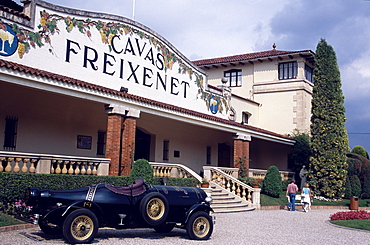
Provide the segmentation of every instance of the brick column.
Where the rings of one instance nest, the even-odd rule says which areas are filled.
[[[111,159],[110,164],[109,171],[109,175],[120,176],[129,176],[134,156],[135,143],[136,131],[136,119],[139,118],[140,112],[141,111],[137,110],[118,105],[106,105],[106,112],[108,115],[106,147],[106,157]]]
[[[246,159],[246,166],[249,172],[249,149],[251,138],[251,136],[242,134],[237,134],[234,140],[234,158],[233,156],[234,162],[234,168],[238,168],[240,167],[239,160],[240,157],[245,157]]]
[[[243,155],[243,141],[239,139],[234,139],[234,148],[233,167],[235,168],[239,168],[240,166],[239,161],[238,161],[240,156],[241,158]]]
[[[106,158],[110,158],[111,159],[109,169],[109,175],[118,176],[120,171],[119,170],[120,163],[121,159],[120,160],[121,138],[121,132],[123,119],[122,115],[121,115],[111,114],[113,115],[108,115],[107,135],[106,136]]]
[[[136,127],[136,118],[125,118],[124,120],[122,136],[122,147],[121,154],[120,175],[123,176],[129,176],[134,158],[135,147]]]

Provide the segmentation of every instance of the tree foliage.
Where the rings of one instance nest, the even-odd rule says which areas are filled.
[[[369,157],[368,153],[364,147],[360,146],[356,146],[352,149],[351,153],[354,153],[364,157],[368,159],[369,159]]]
[[[308,133],[302,133],[297,130],[295,131],[294,131],[292,135],[288,136],[296,140],[296,142],[293,148],[292,152],[289,156],[289,168],[291,168],[293,172],[299,173],[299,172],[303,165],[305,165],[308,170],[309,163],[309,159],[312,154],[310,143],[310,137]]]
[[[349,150],[347,132],[345,126],[345,118],[344,97],[341,88],[340,72],[337,63],[336,55],[332,46],[328,45],[324,39],[321,39],[317,46],[315,58],[314,79],[314,84],[312,102],[311,133],[311,144],[313,156],[310,159],[309,176],[309,182],[312,187],[314,194],[331,198],[345,195],[344,194],[345,181],[347,176],[347,171],[346,154]]]

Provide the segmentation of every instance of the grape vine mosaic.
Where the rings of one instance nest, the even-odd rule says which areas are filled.
[[[217,102],[218,106],[217,111],[221,113],[225,110],[228,111],[229,107],[227,102],[224,97],[214,94],[204,90],[204,82],[202,77],[189,66],[183,62],[183,60],[170,50],[159,40],[155,37],[148,34],[138,29],[126,24],[118,22],[106,22],[99,20],[93,20],[89,18],[85,19],[76,19],[75,17],[63,16],[56,14],[49,14],[46,10],[40,11],[40,22],[37,27],[39,31],[34,32],[21,27],[14,23],[10,25],[18,38],[18,47],[17,52],[19,57],[21,58],[28,53],[31,48],[40,48],[47,44],[49,45],[49,53],[54,54],[52,43],[52,36],[60,33],[60,22],[64,22],[66,31],[70,33],[73,29],[77,29],[80,33],[90,38],[94,27],[100,33],[101,41],[104,44],[108,46],[109,51],[112,51],[112,38],[116,35],[125,35],[136,36],[142,39],[148,40],[150,44],[154,46],[164,57],[164,62],[165,70],[169,69],[172,70],[174,64],[177,63],[179,67],[178,69],[178,73],[183,74],[187,74],[192,81],[194,76],[196,81],[194,81],[198,88],[198,93],[197,97],[199,97],[206,102],[206,107],[210,110],[211,103]],[[6,30],[6,24],[0,18],[0,29]]]

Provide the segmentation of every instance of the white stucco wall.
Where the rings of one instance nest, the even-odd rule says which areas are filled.
[[[175,120],[162,118],[152,115],[142,113],[140,118],[137,122],[138,127],[145,130],[147,133],[154,134],[156,139],[155,144],[155,155],[153,161],[158,162],[162,162],[186,164],[188,166],[198,173],[202,170],[202,166],[206,164],[206,154],[207,146],[211,146],[211,165],[217,166],[218,162],[218,143],[226,143],[231,146],[233,145],[232,134],[199,126],[189,124],[185,124]],[[169,161],[163,161],[163,140],[169,140]],[[174,157],[174,151],[180,151],[180,157]]]
[[[5,118],[8,116],[18,117],[18,123],[16,151],[34,153],[39,153],[65,155],[72,155],[92,157],[96,157],[97,148],[97,134],[99,130],[106,131],[107,116],[104,109],[104,104],[64,96],[52,93],[17,86],[4,83],[0,83],[0,128],[5,129]],[[91,149],[77,149],[77,135],[92,136],[92,142]],[[4,142],[4,133],[0,133],[0,142]]]

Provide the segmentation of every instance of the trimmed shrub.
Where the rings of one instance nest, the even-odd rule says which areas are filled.
[[[348,199],[353,196],[352,193],[351,183],[349,178],[348,175],[346,179],[345,190],[345,198],[349,198]]]
[[[282,181],[282,190],[285,191],[287,190],[287,186],[290,184],[291,180],[286,180]]]
[[[362,163],[360,159],[353,158],[349,158],[347,159],[348,167],[348,171],[347,175],[350,176],[355,175],[359,175],[361,171],[361,167]]]
[[[369,156],[365,148],[361,146],[356,146],[352,149],[351,153],[354,153],[366,158],[369,159]]]
[[[279,171],[277,167],[273,165],[268,168],[266,175],[263,182],[262,188],[262,192],[269,196],[274,197],[279,197],[280,193],[282,190],[282,179]]]
[[[18,173],[10,173],[0,172],[0,183],[2,183],[0,186],[0,202],[14,202],[19,200],[23,200],[25,192],[28,187],[35,187],[40,189],[63,190],[71,189],[75,189],[93,184],[100,183],[108,183],[113,185],[120,186],[127,185],[128,181],[128,177],[118,176],[103,176],[81,175],[69,175],[47,174],[40,174]]]
[[[144,159],[137,159],[133,164],[130,174],[129,179],[129,183],[132,183],[135,179],[140,178],[144,178],[148,184],[153,184],[153,169],[151,165],[149,164],[148,160]]]
[[[358,197],[360,196],[362,191],[361,184],[360,180],[357,175],[352,175],[350,178],[351,188],[352,192],[352,196],[358,196]]]
[[[367,164],[366,169],[363,170],[363,177],[362,194],[362,198],[370,198],[370,169],[369,164]]]

